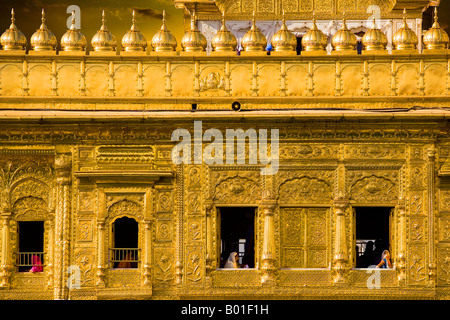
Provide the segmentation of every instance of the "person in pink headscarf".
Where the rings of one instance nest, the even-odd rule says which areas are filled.
[[[33,266],[30,270],[30,272],[42,272],[43,270],[42,263],[39,257],[40,256],[34,255],[32,257],[32,262]]]

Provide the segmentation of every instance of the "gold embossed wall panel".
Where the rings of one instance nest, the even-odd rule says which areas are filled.
[[[201,96],[224,96],[227,88],[226,85],[225,72],[223,66],[219,65],[209,64],[206,66],[201,65],[201,69],[199,77],[199,88]]]
[[[107,79],[109,79],[109,74],[107,65],[90,65],[86,67],[85,79],[86,93],[87,96],[102,97],[108,96],[108,92],[109,84]]]
[[[57,91],[59,96],[68,96],[66,97],[75,96],[80,96],[80,68],[79,64],[64,64],[58,68],[57,77]]]
[[[412,64],[403,64],[398,67],[396,74],[396,80],[398,84],[398,95],[414,95],[418,93],[419,81],[419,72],[416,65]]]
[[[362,92],[363,80],[363,76],[362,69],[361,65],[346,65],[341,71],[340,80],[341,78],[341,94],[345,96],[360,96]]]
[[[441,64],[432,64],[428,65],[425,69],[424,77],[425,93],[427,95],[445,95],[447,91],[447,81],[442,80],[447,78],[448,72],[444,63]]]
[[[300,65],[291,65],[286,67],[286,84],[287,90],[286,92],[288,96],[305,96],[307,88],[307,70],[306,66]]]
[[[131,97],[137,96],[137,88],[138,90],[137,81],[138,77],[137,66],[133,65],[122,64],[114,68],[114,92],[116,96],[120,96]]]
[[[336,69],[334,65],[321,65],[316,67],[314,71],[314,83],[313,88],[315,96],[334,96],[336,87]]]
[[[369,83],[369,94],[372,95],[381,95],[381,96],[390,94],[390,70],[388,64],[371,64],[370,66],[368,79]]]
[[[231,94],[234,96],[251,96],[252,92],[251,83],[252,69],[248,66],[233,65],[231,68],[230,83],[231,81]]]
[[[34,96],[52,96],[52,82],[51,73],[52,71],[49,64],[30,64],[29,67],[28,75],[29,95]]]
[[[330,256],[328,251],[329,237],[329,220],[327,208],[304,208],[299,207],[295,208],[280,208],[281,256],[281,268],[327,268]]]
[[[171,80],[172,92],[174,96],[191,96],[194,89],[194,69],[192,64],[180,64],[173,67],[171,75]]]
[[[161,63],[157,64],[153,64],[145,65],[143,69],[143,95],[145,96],[158,97],[165,96],[167,87],[166,86],[166,66]]]
[[[23,67],[21,64],[13,63],[9,64],[3,64],[0,68],[0,94],[3,96],[18,96],[23,94],[22,90],[23,86]]]

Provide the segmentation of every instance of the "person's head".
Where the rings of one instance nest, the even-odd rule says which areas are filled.
[[[382,253],[382,258],[390,259],[390,254],[388,250],[384,250]]]

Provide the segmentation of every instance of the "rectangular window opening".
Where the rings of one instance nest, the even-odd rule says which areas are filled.
[[[229,268],[226,265],[231,253],[236,252],[238,255],[237,267],[241,268],[255,268],[255,216],[256,208],[252,207],[223,207],[219,209],[220,229],[220,268]]]
[[[355,246],[354,250],[355,264],[356,268],[373,268],[377,266],[382,259],[382,254],[384,250],[389,250],[391,253],[390,242],[390,218],[392,211],[392,207],[356,207],[354,211],[355,239]]]
[[[42,272],[44,264],[44,221],[19,221],[17,226],[18,236],[18,250],[16,258],[16,262],[19,272]]]

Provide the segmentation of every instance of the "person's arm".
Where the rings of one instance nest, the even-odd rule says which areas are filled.
[[[384,261],[382,258],[381,262],[375,267],[379,268],[384,265]]]

